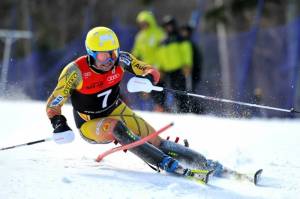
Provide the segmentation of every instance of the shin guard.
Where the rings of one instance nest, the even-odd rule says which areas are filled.
[[[134,148],[130,149],[129,150],[149,164],[154,166],[158,166],[162,169],[167,171],[168,172],[172,172],[178,168],[179,164],[177,160],[175,160],[167,155],[163,152],[151,144],[147,142],[143,144]],[[115,126],[113,132],[113,134],[116,140],[122,145],[128,144],[138,140],[140,139],[140,137],[134,134],[120,121],[118,121]]]
[[[188,165],[194,166],[198,168],[202,168],[202,169],[206,168],[207,159],[201,154],[189,148],[171,141],[167,140],[162,140],[161,144],[159,147],[163,152],[172,157],[178,160],[187,164]]]

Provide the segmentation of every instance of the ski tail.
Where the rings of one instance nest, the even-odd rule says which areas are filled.
[[[237,171],[226,168],[225,168],[223,172],[223,176],[228,177],[232,177],[236,179],[236,180],[243,181],[248,181],[255,184],[256,186],[260,182],[262,171],[263,173],[263,169],[260,169],[255,172],[254,175],[242,173],[237,172]]]

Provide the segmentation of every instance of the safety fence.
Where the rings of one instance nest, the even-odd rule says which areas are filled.
[[[299,32],[300,22],[300,18],[283,26],[265,29],[252,30],[248,32],[228,35],[227,39],[229,60],[230,88],[230,98],[236,100],[285,108],[300,107],[299,97],[300,89],[298,80],[300,75],[299,56],[299,48],[300,36]],[[55,86],[60,72],[65,65],[79,56],[85,54],[84,40],[84,36],[80,35],[77,39],[65,46],[64,48],[46,52],[36,51],[22,59],[16,59],[13,54],[10,62],[8,74],[8,83],[6,93],[11,93],[21,91],[31,98],[37,100],[45,100]],[[196,93],[218,97],[223,97],[222,86],[222,77],[218,47],[218,36],[213,34],[195,33],[197,39],[201,48],[203,60],[201,78]],[[204,113],[212,113],[220,115],[227,114],[232,116],[293,117],[292,115],[278,112],[261,110],[237,106],[228,106],[223,104],[207,101],[199,101],[204,107]],[[144,110],[153,110],[153,103],[151,98],[136,94],[129,94],[126,90],[124,85],[129,76],[127,74],[125,80],[122,85],[122,91],[125,101],[134,108]],[[137,31],[135,27],[131,27],[115,24],[110,27],[119,35],[121,48],[126,51],[130,51]]]

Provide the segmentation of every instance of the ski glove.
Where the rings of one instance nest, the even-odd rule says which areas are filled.
[[[67,124],[66,119],[63,115],[56,115],[50,119],[51,121],[51,123],[54,129],[53,134],[53,140],[58,144],[62,144],[69,143],[73,141],[75,136],[74,135],[73,131],[71,129]]]
[[[152,75],[151,74],[147,74],[147,75],[142,76],[138,76],[136,77],[144,78],[148,79],[152,84],[154,84],[154,80]]]
[[[160,73],[155,69],[153,68],[149,70],[146,72],[147,73],[142,76],[145,78],[146,78],[151,81],[151,83],[155,85],[159,82],[160,77]]]

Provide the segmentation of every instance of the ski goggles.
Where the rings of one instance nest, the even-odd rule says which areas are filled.
[[[104,51],[90,51],[89,54],[94,58],[97,63],[97,65],[106,65],[112,63],[116,63],[114,62],[118,59],[119,53],[119,49],[115,49],[117,50],[108,51],[102,52]]]

